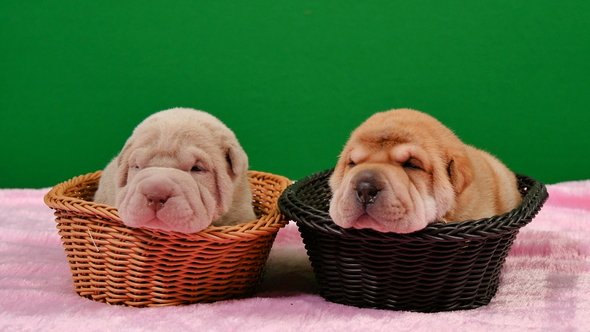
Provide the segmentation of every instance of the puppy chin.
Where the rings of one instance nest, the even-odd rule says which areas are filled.
[[[372,229],[381,232],[389,232],[393,231],[391,230],[384,225],[380,223],[372,217],[366,214],[364,214],[361,216],[353,223],[351,228],[358,229]]]
[[[121,218],[124,222],[126,226],[133,227],[142,227],[166,231],[171,231],[190,234],[198,232],[208,227],[212,223],[206,220],[197,220],[199,219],[188,217],[189,213],[166,213],[170,211],[161,210],[156,213],[153,210],[144,208],[130,208],[129,210],[123,205],[119,210]]]
[[[182,222],[178,222],[178,219],[174,222],[167,221],[163,221],[157,218],[152,218],[154,219],[142,223],[141,227],[156,229],[160,230],[177,232],[189,234],[199,232],[208,227],[209,223],[201,223],[197,221],[193,220],[186,221]]]
[[[358,229],[372,229],[381,232],[385,233],[390,232],[401,234],[405,234],[414,232],[422,229],[426,226],[423,226],[419,224],[413,223],[408,223],[402,220],[398,221],[391,221],[381,222],[366,214],[365,214],[360,217],[353,223],[351,228]]]
[[[184,225],[177,225],[177,227],[172,227],[169,222],[165,222],[155,217],[153,219],[145,221],[139,220],[134,221],[136,222],[131,222],[131,224],[135,224],[135,227],[142,227],[156,229],[166,231],[173,231],[185,233],[191,233],[199,230],[194,230],[187,227],[181,227]]]

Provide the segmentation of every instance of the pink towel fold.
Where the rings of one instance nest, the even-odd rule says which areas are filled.
[[[434,313],[433,314],[356,308],[328,302],[319,296],[312,271],[296,227],[292,223],[279,232],[268,263],[266,276],[259,292],[252,298],[207,304],[156,308],[133,308],[107,305],[79,297],[73,290],[68,264],[59,238],[51,210],[44,205],[42,198],[48,189],[0,189],[0,331],[283,331],[414,331],[590,331],[590,181],[562,182],[548,187],[550,198],[534,221],[521,230],[504,265],[499,291],[489,305],[474,310]]]

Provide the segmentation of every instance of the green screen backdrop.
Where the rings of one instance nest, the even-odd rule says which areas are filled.
[[[136,124],[153,112],[174,107],[191,107],[212,113],[234,130],[249,156],[251,169],[285,175],[293,180],[333,166],[350,132],[374,112],[406,107],[430,113],[454,130],[464,141],[495,154],[514,170],[547,183],[590,178],[590,2],[581,0],[491,1],[451,1],[429,0],[407,1],[238,1],[143,1],[1,1],[0,6],[0,156],[0,188],[39,188],[52,186],[75,176],[102,169],[120,149]]]

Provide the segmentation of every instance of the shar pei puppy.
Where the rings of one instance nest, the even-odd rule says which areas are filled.
[[[383,232],[410,233],[421,229],[434,222],[453,222],[490,217],[507,212],[517,207],[522,199],[518,189],[515,174],[497,159],[488,153],[465,144],[449,129],[433,117],[415,110],[399,109],[374,114],[353,131],[340,156],[329,183],[333,195],[331,200],[329,213],[335,223],[344,228],[368,228]]]
[[[102,175],[93,201],[117,207],[123,223],[131,227],[144,227],[186,233],[198,232],[211,225],[220,226],[238,224],[256,219],[253,209],[251,192],[248,177],[248,158],[232,131],[217,118],[205,112],[184,108],[175,108],[156,113],[148,117],[137,126],[119,154],[107,165]]]

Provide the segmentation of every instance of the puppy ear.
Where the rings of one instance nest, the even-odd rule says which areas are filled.
[[[339,188],[343,180],[346,166],[350,161],[349,152],[347,146],[340,155],[337,162],[332,175],[330,177],[329,182],[329,186],[331,189],[332,193],[335,193]]]
[[[473,180],[474,174],[473,170],[473,166],[467,155],[463,153],[464,154],[455,155],[451,158],[448,164],[447,169],[448,175],[456,193],[459,194],[469,186]]]
[[[115,176],[115,180],[116,186],[117,188],[121,188],[125,186],[127,184],[128,170],[128,166],[126,161],[124,162],[120,154],[117,158],[117,168]]]
[[[231,178],[234,179],[239,175],[247,172],[248,168],[248,158],[245,152],[242,147],[238,144],[231,144],[226,151],[226,160],[228,164],[228,172]]]
[[[132,142],[130,138],[122,150],[116,158],[116,162],[117,168],[115,178],[115,183],[117,188],[121,188],[126,186],[128,180],[129,160],[129,156],[131,149]]]

